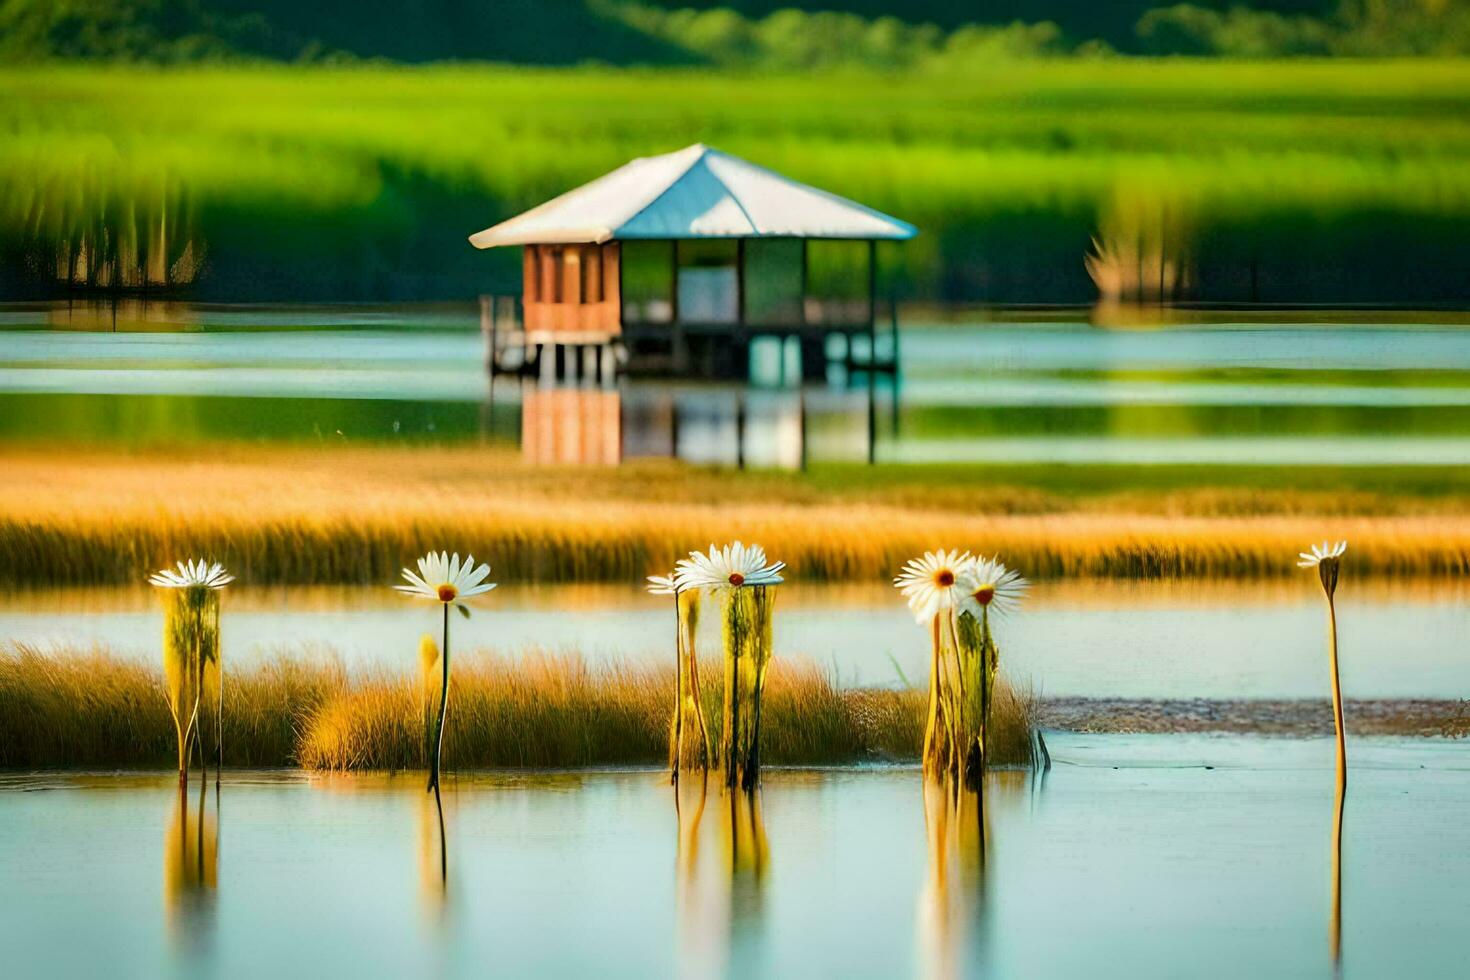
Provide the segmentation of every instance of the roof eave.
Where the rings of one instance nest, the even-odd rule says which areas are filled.
[[[887,233],[819,234],[739,232],[724,234],[651,235],[617,234],[608,229],[582,229],[540,234],[514,231],[498,232],[492,228],[469,236],[470,243],[480,249],[514,246],[572,244],[600,244],[612,241],[667,241],[763,239],[850,241],[907,241],[917,236],[917,229],[910,227]]]
[[[906,241],[918,236],[918,230],[911,226],[884,233],[835,233],[759,232],[734,232],[730,233],[673,235],[665,234],[613,234],[606,240],[617,241],[722,240],[749,239],[817,240],[840,241]]]
[[[545,233],[521,232],[513,229],[501,230],[496,226],[469,236],[470,243],[476,248],[487,249],[496,247],[547,244],[599,244],[613,239],[612,230],[606,228],[584,229],[568,229]]]

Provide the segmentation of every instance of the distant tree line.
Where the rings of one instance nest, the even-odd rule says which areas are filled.
[[[83,59],[171,62],[235,60],[318,61],[377,59],[412,63],[451,60],[560,65],[593,61],[619,65],[695,64],[774,69],[850,66],[884,69],[963,66],[967,61],[1012,57],[1104,56],[1112,53],[1260,58],[1302,56],[1455,56],[1470,53],[1470,4],[1460,0],[1204,0],[1167,6],[1151,0],[810,0],[422,0],[412,5],[390,0],[0,0],[0,61]]]
[[[1344,0],[1332,14],[1325,17],[1233,6],[1222,10],[1190,3],[1148,10],[1140,17],[1135,30],[1139,50],[1147,54],[1221,56],[1256,58],[1291,56],[1455,56],[1470,53],[1470,5],[1460,0]]]

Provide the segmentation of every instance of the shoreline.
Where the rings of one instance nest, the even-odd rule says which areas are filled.
[[[1329,698],[1175,699],[1061,697],[1037,699],[1037,721],[1044,732],[1054,730],[1080,734],[1162,734],[1252,735],[1276,738],[1329,738],[1333,733],[1332,706]],[[1381,698],[1344,701],[1349,736],[1391,736],[1455,740],[1470,737],[1470,699]]]

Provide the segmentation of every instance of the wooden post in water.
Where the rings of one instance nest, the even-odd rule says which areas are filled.
[[[745,446],[746,426],[745,401],[743,393],[737,391],[735,395],[736,402],[735,407],[735,452],[737,469],[743,470],[745,466]]]
[[[496,373],[497,365],[498,328],[494,297],[482,294],[479,298],[482,339],[485,345],[484,368],[491,377]]]

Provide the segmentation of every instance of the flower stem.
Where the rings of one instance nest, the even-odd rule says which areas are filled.
[[[946,618],[954,678],[953,690],[951,694],[951,712],[954,717],[955,731],[953,738],[951,768],[957,782],[967,771],[971,745],[974,739],[975,719],[967,716],[973,713],[965,709],[971,707],[966,687],[965,666],[961,653],[956,612],[951,608]]]
[[[447,888],[447,840],[442,805],[438,784],[433,787],[439,830],[441,885]]]
[[[677,783],[679,777],[682,752],[682,728],[685,700],[684,660],[682,614],[679,596],[676,590],[674,597],[676,616],[676,669],[675,710],[671,754],[672,782]]]
[[[752,634],[755,642],[752,689],[753,716],[749,737],[749,763],[745,774],[744,789],[752,790],[759,780],[761,761],[761,738],[764,684],[768,665],[772,656],[772,604],[775,594],[764,586],[757,586],[751,589],[752,611],[755,617]]]
[[[449,684],[449,660],[450,656],[449,639],[449,614],[450,604],[446,602],[443,607],[442,686],[436,736],[427,791],[436,792],[439,786],[441,757],[447,707]]]
[[[697,650],[695,639],[699,614],[700,593],[696,590],[684,592],[680,598],[682,613],[681,626],[684,632],[683,641],[687,662],[687,675],[690,698],[690,709],[693,713],[700,731],[702,756],[700,764],[706,778],[713,755],[711,738],[702,705],[702,701]]]
[[[742,655],[745,645],[745,622],[741,591],[735,588],[724,598],[725,694],[722,747],[721,751],[726,785],[733,790],[739,783],[740,773],[745,761],[743,754],[745,728],[742,711],[746,709],[741,695],[742,677]]]
[[[1340,781],[1335,796],[1331,862],[1332,878],[1332,904],[1329,930],[1330,952],[1335,973],[1340,974],[1341,963],[1342,878],[1341,873],[1343,820],[1345,796],[1345,781]]]
[[[923,769],[927,772],[931,771],[933,764],[938,718],[940,655],[940,615],[936,613],[931,623],[932,647],[929,698],[922,754]]]
[[[1345,744],[1345,729],[1343,707],[1339,676],[1338,655],[1338,635],[1333,596],[1329,593],[1327,597],[1328,610],[1329,648],[1337,754],[1336,778],[1339,791],[1345,789],[1347,777],[1347,764]]]
[[[982,781],[987,763],[989,726],[991,704],[994,693],[994,677],[996,672],[998,655],[990,629],[989,618],[989,607],[982,610],[981,625],[980,670],[980,716],[978,724],[979,777]]]
[[[185,750],[182,777],[187,783],[188,756],[197,747],[201,769],[201,783],[207,779],[207,766],[200,738],[199,723],[203,684],[202,649],[196,632],[196,636],[192,653],[190,669],[193,678],[192,682],[194,701],[185,731],[186,742],[190,743]]]
[[[219,786],[223,761],[223,729],[222,725],[224,680],[222,654],[222,650],[217,649],[216,653],[217,663],[216,720],[215,726],[216,758],[216,786]]]

